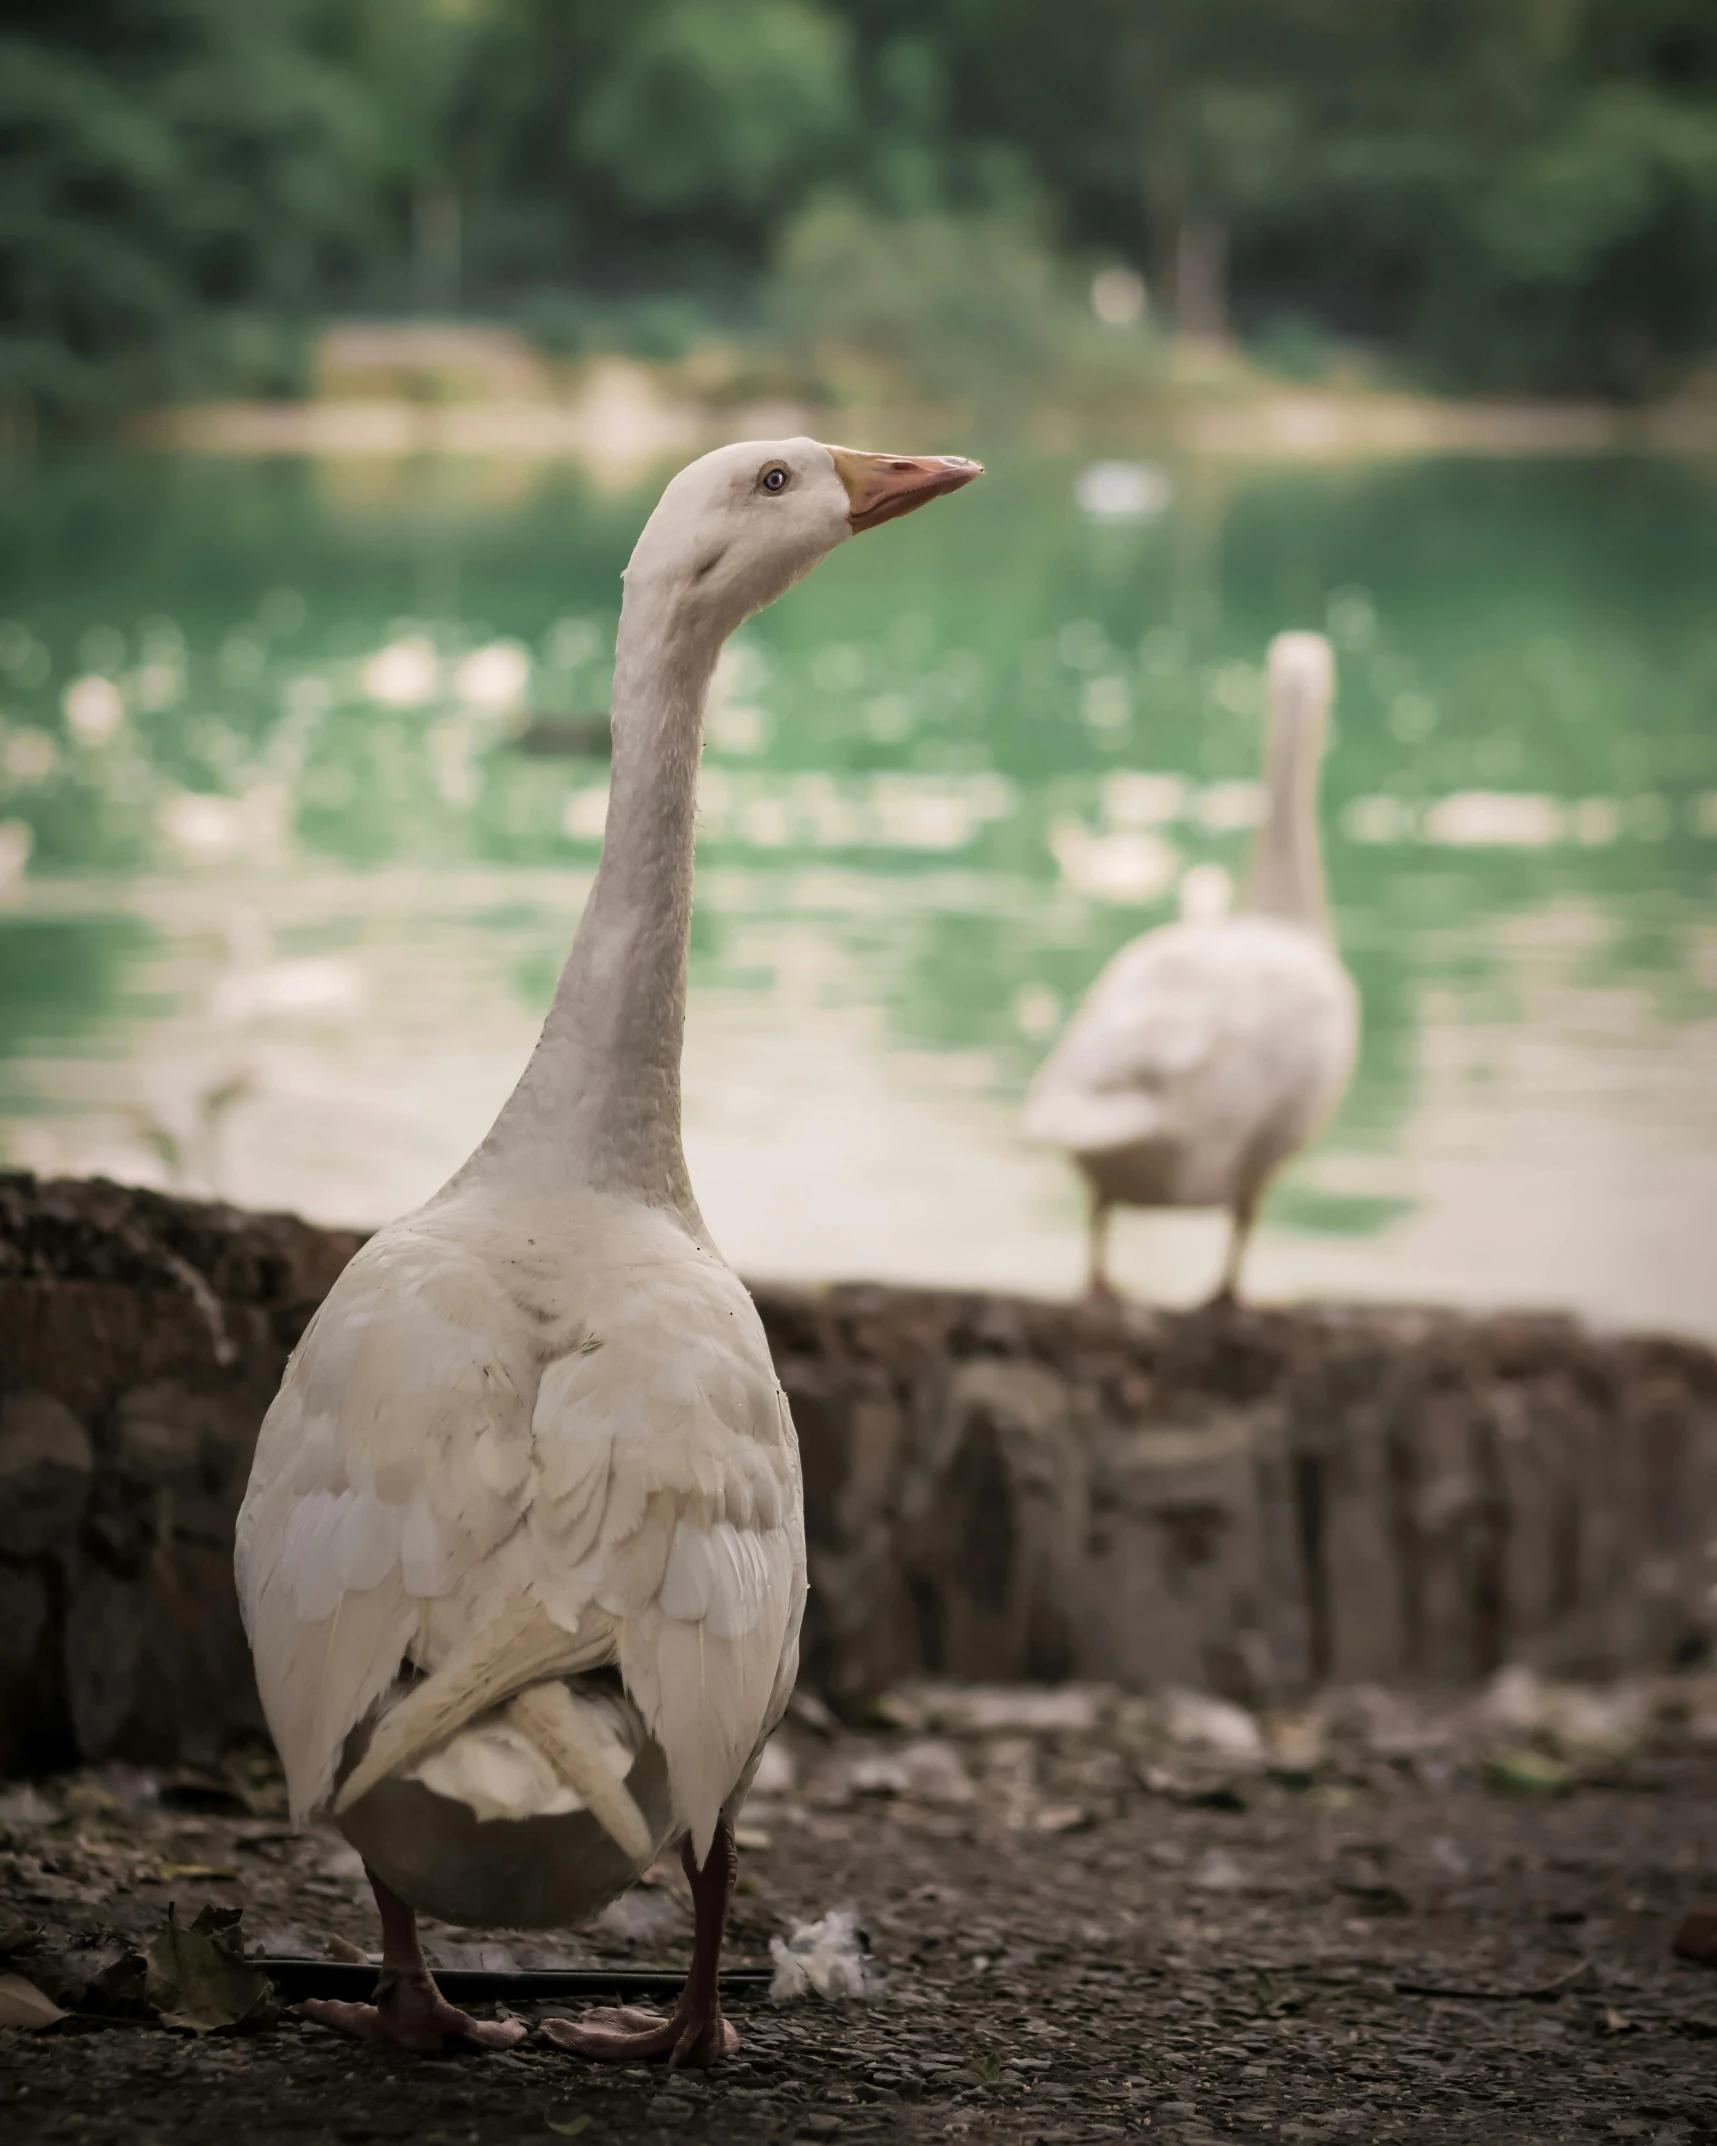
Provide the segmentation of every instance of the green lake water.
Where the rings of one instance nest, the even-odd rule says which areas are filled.
[[[1077,501],[1080,465],[993,451],[981,486],[849,546],[739,637],[720,674],[705,763],[686,1076],[688,1152],[707,1218],[733,1261],[754,1275],[885,1276],[1068,1291],[1081,1273],[1081,1205],[1065,1166],[1020,1144],[1016,1111],[1030,1073],[1104,960],[1130,936],[1220,892],[1242,867],[1257,799],[1263,648],[1283,626],[1322,626],[1339,650],[1339,706],[1323,791],[1327,858],[1342,947],[1365,1001],[1362,1063],[1342,1112],[1274,1191],[1253,1257],[1254,1290],[1573,1306],[1610,1321],[1717,1331],[1717,471],[1667,461],[1442,461],[1309,472],[1176,466],[1167,508],[1136,520],[1092,518]],[[562,464],[137,457],[14,466],[0,499],[0,1153],[10,1164],[172,1185],[370,1223],[424,1198],[480,1137],[528,1051],[596,863],[607,768],[595,750],[623,562],[657,485],[607,491]],[[1208,1216],[1125,1217],[1116,1268],[1131,1287],[1182,1302],[1210,1288],[1221,1230]]]

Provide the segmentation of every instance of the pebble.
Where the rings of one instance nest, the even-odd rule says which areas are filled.
[[[1717,1966],[1717,1904],[1701,1904],[1688,1911],[1677,1929],[1672,1944],[1672,1949],[1676,1956],[1705,1965]]]

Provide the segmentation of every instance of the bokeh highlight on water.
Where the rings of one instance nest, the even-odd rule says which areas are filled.
[[[721,667],[706,749],[686,1077],[688,1150],[707,1216],[730,1258],[754,1274],[899,1277],[1068,1291],[1080,1273],[1080,1200],[1063,1164],[1020,1145],[1016,1109],[1031,1071],[1105,958],[1132,933],[1228,895],[1257,812],[1264,644],[1281,627],[1322,626],[1338,647],[1339,699],[1323,807],[1339,936],[1366,1001],[1362,1064],[1346,1106],[1272,1197],[1251,1270],[1255,1290],[1568,1305],[1607,1319],[1717,1333],[1717,476],[1669,461],[1448,461],[1290,472],[1193,465],[1129,476],[1000,450],[982,488],[850,547],[741,635]],[[14,471],[0,511],[0,1142],[10,1163],[153,1182],[370,1223],[424,1198],[481,1135],[527,1051],[595,866],[606,792],[600,737],[622,565],[655,485],[606,490],[569,467],[517,461],[266,461],[100,455]],[[1211,1286],[1221,1230],[1214,1217],[1128,1217],[1115,1246],[1124,1283],[1175,1302]]]

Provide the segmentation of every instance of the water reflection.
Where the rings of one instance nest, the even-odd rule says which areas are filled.
[[[1079,1269],[1077,1198],[1060,1165],[1019,1145],[1014,1112],[1029,1073],[1107,955],[1150,922],[1224,897],[1255,822],[1264,643],[1282,625],[1322,625],[1338,644],[1341,686],[1325,813],[1342,946],[1366,999],[1362,1065],[1338,1124],[1279,1186],[1257,1248],[1256,1287],[1575,1303],[1610,1317],[1717,1328],[1717,932],[1709,907],[1717,856],[1717,490],[1676,465],[1451,463],[1239,480],[1188,467],[1150,518],[1082,512],[1074,468],[1001,455],[970,507],[855,545],[749,629],[724,660],[708,728],[687,1073],[688,1138],[705,1207],[731,1255],[758,1273],[881,1273],[1070,1288]],[[0,510],[0,1127],[14,1161],[219,1187],[228,1196],[370,1221],[420,1199],[482,1130],[527,1049],[595,863],[607,783],[600,743],[621,564],[647,504],[526,463],[311,465],[92,458],[15,477]],[[1220,1223],[1148,1216],[1118,1230],[1121,1277],[1179,1300],[1209,1287]]]

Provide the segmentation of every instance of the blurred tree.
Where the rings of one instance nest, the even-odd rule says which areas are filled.
[[[407,197],[394,201],[390,229],[410,233],[406,286],[415,309],[431,314],[457,312],[461,295],[465,194],[493,160],[485,151],[503,129],[501,113],[472,114],[467,85],[482,74],[481,60],[501,18],[490,0],[358,0],[331,24],[340,62],[351,70],[370,105],[393,191]]]
[[[894,388],[933,402],[970,397],[974,385],[1020,398],[1058,386],[1067,327],[1054,257],[1008,216],[930,211],[906,218],[876,215],[850,199],[831,197],[814,206],[788,229],[779,269],[780,324],[811,366],[821,362],[826,347],[871,373],[853,384],[861,399],[875,401]]]
[[[379,149],[374,110],[348,72],[317,48],[332,7],[312,0],[259,0],[239,11],[216,0],[55,0],[50,4],[14,4],[0,51],[0,398],[56,418],[83,417],[198,381],[248,375],[251,386],[283,385],[292,345],[282,330],[312,312],[375,238],[370,213]]]
[[[1242,324],[1258,329],[1274,314],[1305,316],[1394,348],[1453,383],[1646,393],[1717,338],[1717,11],[1708,0],[1399,0],[1386,10],[1363,0],[1002,0],[988,20],[951,8],[967,31],[952,74],[962,85],[961,120],[1021,143],[1062,209],[1065,235],[1129,251],[1147,266],[1156,295],[1194,332],[1220,332],[1231,294]]]
[[[1254,312],[1309,309],[1337,328],[1392,345],[1451,383],[1637,395],[1661,389],[1717,336],[1717,13],[1707,0],[1408,0],[1384,14],[1356,0],[1330,0],[1308,13],[1303,81],[1308,118],[1279,190],[1254,202],[1235,267]]]
[[[947,276],[958,255],[962,298],[922,308],[981,352],[982,279],[1014,321],[1049,252],[1108,254],[1144,268],[1160,312],[1193,334],[1238,331],[1312,369],[1335,337],[1369,343],[1408,369],[1453,385],[1632,395],[1656,393],[1717,341],[1717,4],[1709,0],[1112,0],[501,0],[13,0],[0,41],[0,398],[60,418],[209,384],[278,385],[289,374],[294,325],[334,309],[477,309],[537,321],[569,349],[624,313],[633,347],[671,354],[710,313],[752,317],[772,261],[787,261],[801,309],[846,252],[871,278],[865,334],[878,349],[912,322],[884,323],[883,251]]]
[[[1304,0],[1058,0],[1001,0],[988,12],[957,3],[944,11],[959,40],[945,55],[960,125],[1012,143],[1060,209],[1064,237],[1130,254],[1145,266],[1157,305],[1187,334],[1221,337],[1228,327],[1225,268],[1231,222],[1289,179],[1304,122]]]
[[[719,207],[743,222],[761,218],[828,166],[830,154],[852,123],[844,26],[807,0],[659,0],[635,11],[627,34],[571,123],[576,147],[611,178],[622,201],[641,213]]]

